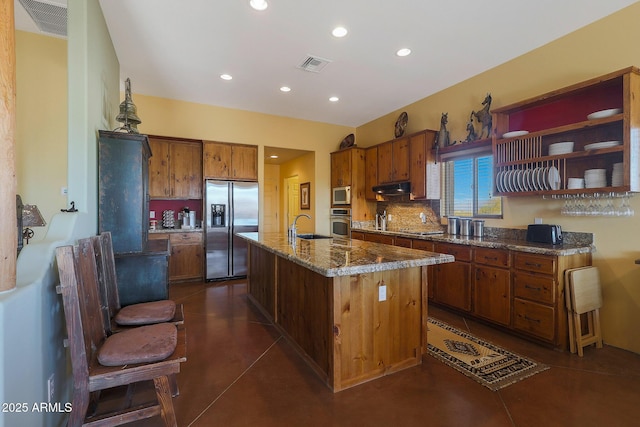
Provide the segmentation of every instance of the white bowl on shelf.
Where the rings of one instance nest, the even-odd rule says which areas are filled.
[[[513,138],[515,137],[527,135],[529,132],[525,130],[515,130],[517,131],[512,131],[504,133],[502,136],[504,138]]]

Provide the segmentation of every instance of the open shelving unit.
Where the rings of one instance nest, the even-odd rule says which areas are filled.
[[[640,70],[634,66],[511,105],[493,110],[494,191],[496,195],[511,196],[636,192],[640,190]],[[606,186],[597,187],[569,189],[567,185],[569,178],[584,178],[585,172],[591,169],[606,169]],[[566,141],[574,142],[573,151],[565,154],[549,155],[550,144]],[[615,163],[622,163],[623,171],[622,181],[612,186],[612,170]],[[592,113],[609,109],[620,109],[619,113],[591,120],[587,117]],[[618,141],[606,148],[585,149],[590,143]],[[505,133],[519,130],[529,131],[526,135],[509,138],[502,137]]]

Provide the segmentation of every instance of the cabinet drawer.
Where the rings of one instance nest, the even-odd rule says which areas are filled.
[[[475,248],[474,255],[474,260],[476,263],[493,266],[501,267],[505,267],[505,268],[509,266],[509,252],[501,250],[494,249],[480,248]]]
[[[514,292],[514,296],[547,304],[553,304],[555,300],[555,278],[548,276],[539,276],[515,272],[513,278]]]
[[[518,330],[538,337],[548,341],[553,341],[555,334],[554,308],[549,306],[543,305],[533,302],[515,298],[514,301],[514,328]]]
[[[394,245],[397,246],[408,248],[412,248],[412,240],[408,238],[396,237],[394,239]]]
[[[414,239],[412,243],[412,248],[415,249],[419,249],[421,250],[433,252],[434,250],[434,245],[432,242],[424,240]]]
[[[195,244],[202,243],[203,239],[202,237],[202,233],[196,232],[191,232],[187,233],[170,233],[170,241],[172,245],[179,244]]]
[[[365,234],[361,232],[356,232],[352,231],[351,234],[351,239],[361,240],[365,240]]]
[[[514,258],[514,265],[516,269],[521,270],[529,271],[537,273],[552,275],[555,273],[556,263],[556,258],[552,256],[539,255],[517,252],[516,251]]]
[[[435,252],[449,254],[454,256],[457,261],[465,261],[470,262],[472,258],[472,248],[468,246],[461,245],[445,244],[435,244]]]
[[[393,245],[393,236],[387,235],[369,233],[365,233],[364,238],[365,241]]]

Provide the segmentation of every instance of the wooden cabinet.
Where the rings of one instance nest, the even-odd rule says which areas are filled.
[[[351,190],[351,215],[353,221],[367,221],[373,219],[372,208],[367,201],[365,197],[365,149],[354,147],[331,153],[331,182],[332,187],[350,186]]]
[[[378,180],[381,184],[394,182],[405,181],[409,181],[409,161],[410,157],[409,146],[409,138],[405,137],[378,145]]]
[[[352,182],[352,159],[353,155],[356,151],[352,149],[331,153],[331,184],[332,188],[338,187],[351,186]]]
[[[392,245],[394,244],[394,237],[390,235],[379,234],[375,233],[364,233],[364,240],[372,242],[385,244]]]
[[[162,199],[202,199],[202,143],[193,141],[176,140],[154,137],[149,138],[152,156],[149,160],[149,193],[151,198]]]
[[[436,132],[431,130],[427,130],[409,136],[409,142],[410,162],[409,167],[412,199],[416,200],[423,199],[440,199],[440,167],[435,162],[435,155],[432,150],[435,139]]]
[[[473,249],[469,246],[435,243],[434,252],[449,254],[454,256],[456,261],[452,263],[440,264],[434,266],[434,300],[439,303],[467,312],[471,311],[471,264]]]
[[[368,200],[377,200],[376,194],[372,188],[378,184],[378,171],[377,167],[378,163],[378,147],[374,146],[366,149],[365,156],[365,198]]]
[[[556,256],[515,252],[513,258],[512,282],[513,296],[513,310],[512,323],[513,329],[526,335],[566,350],[568,342],[567,315],[565,307],[564,284],[563,272],[567,269],[591,265],[591,254],[580,254],[565,256]]]
[[[475,248],[474,253],[473,296],[473,314],[491,321],[508,326],[511,320],[511,287],[509,265],[509,252],[505,250],[482,248]]]
[[[175,232],[169,233],[151,233],[149,236],[150,240],[168,239],[170,243],[169,272],[169,281],[174,282],[193,280],[203,280],[204,255],[203,236],[201,232],[185,232],[183,233]]]
[[[632,67],[583,82],[530,99],[493,110],[493,151],[495,166],[495,192],[504,195],[562,194],[578,194],[582,193],[640,191],[640,150],[636,149],[640,142],[640,70]],[[586,171],[592,169],[606,169],[606,182],[603,186],[593,182],[585,188],[569,189],[567,185],[569,178],[584,178]],[[573,141],[573,148],[568,152],[549,151],[553,143]],[[612,169],[617,162],[623,164],[623,172],[619,182],[612,182]],[[526,135],[505,137],[505,133],[520,130],[529,131]],[[620,109],[609,114],[603,114],[595,118],[592,113],[610,109]],[[591,144],[605,142],[594,149]]]
[[[203,149],[203,167],[204,177],[208,179],[223,179],[253,181],[257,181],[258,177],[257,158],[257,146],[244,145],[205,141]]]

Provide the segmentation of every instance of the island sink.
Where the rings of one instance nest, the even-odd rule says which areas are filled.
[[[310,239],[330,239],[333,237],[329,236],[314,234],[298,234],[297,237],[307,240]]]

